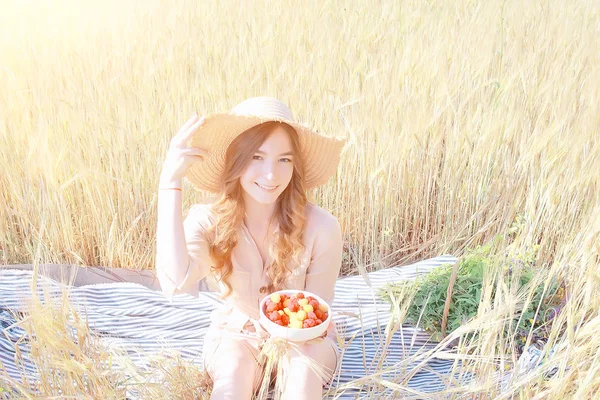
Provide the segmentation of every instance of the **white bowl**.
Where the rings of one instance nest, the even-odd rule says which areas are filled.
[[[299,342],[306,341],[319,337],[326,331],[331,321],[332,315],[330,306],[320,297],[310,292],[303,290],[282,290],[271,293],[261,300],[260,307],[260,316],[259,321],[264,328],[274,337],[277,337],[285,339],[289,341]],[[286,294],[290,296],[301,292],[304,293],[305,297],[312,296],[321,304],[325,304],[328,309],[328,318],[320,324],[314,327],[298,329],[281,326],[271,321],[266,315],[263,310],[266,302],[272,294],[278,293],[281,294]]]

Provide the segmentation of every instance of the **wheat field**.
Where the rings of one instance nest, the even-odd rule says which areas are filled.
[[[349,138],[337,174],[328,184],[310,193],[313,200],[339,218],[345,237],[343,274],[363,273],[442,254],[458,255],[520,225],[510,249],[525,251],[535,247],[541,277],[561,276],[572,293],[548,343],[562,348],[547,364],[561,367],[550,381],[527,375],[501,390],[495,385],[491,358],[507,356],[489,350],[499,339],[493,323],[502,319],[506,309],[491,310],[466,327],[482,333],[468,348],[482,377],[471,386],[447,391],[450,398],[590,398],[600,394],[600,338],[594,334],[600,326],[600,7],[597,1],[372,1],[217,1],[155,0],[119,2],[1,0],[0,21],[0,264],[51,263],[154,269],[157,181],[170,139],[190,115],[226,111],[245,98],[262,95],[278,97],[289,105],[297,119],[328,135]],[[210,199],[185,183],[184,208]],[[522,303],[505,298],[511,309]]]

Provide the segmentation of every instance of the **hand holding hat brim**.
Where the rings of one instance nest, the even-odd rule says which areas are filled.
[[[222,189],[220,180],[223,174],[226,150],[233,140],[242,133],[254,126],[269,121],[277,121],[286,123],[294,128],[298,134],[301,155],[305,165],[305,186],[307,190],[326,183],[335,172],[339,163],[341,151],[347,140],[327,137],[318,133],[309,127],[298,123],[288,118],[281,117],[288,108],[276,99],[266,98],[253,98],[245,101],[260,103],[253,106],[259,109],[265,101],[272,115],[243,115],[228,113],[218,113],[207,116],[201,126],[188,139],[188,146],[201,148],[208,150],[209,154],[203,161],[194,163],[188,169],[185,176],[188,181],[199,190],[217,193]],[[276,107],[281,107],[282,111]]]

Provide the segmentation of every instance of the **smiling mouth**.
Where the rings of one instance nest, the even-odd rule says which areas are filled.
[[[274,186],[265,186],[261,185],[256,182],[254,182],[258,187],[266,191],[271,192],[275,191],[279,186],[280,185]]]

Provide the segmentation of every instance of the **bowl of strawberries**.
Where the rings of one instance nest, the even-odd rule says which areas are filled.
[[[307,341],[321,336],[327,329],[331,321],[331,314],[329,306],[322,298],[310,292],[298,290],[282,290],[273,293],[263,298],[260,304],[260,324],[274,337],[278,337],[293,341]]]

